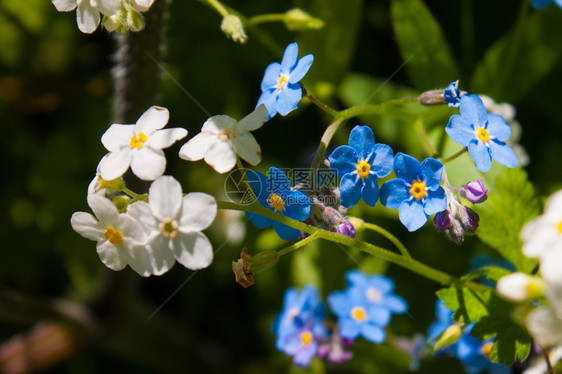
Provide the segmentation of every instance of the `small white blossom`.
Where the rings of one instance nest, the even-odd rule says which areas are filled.
[[[176,260],[189,269],[195,270],[204,268],[210,265],[213,259],[213,251],[211,243],[205,235],[200,232],[210,226],[217,214],[217,207],[215,199],[210,195],[202,193],[189,193],[184,197],[180,183],[171,176],[162,176],[154,181],[149,189],[149,204],[141,201],[133,203],[129,207],[128,212],[143,224],[149,237],[145,249],[151,258],[151,273],[158,275],[163,274],[171,268]]]
[[[142,253],[143,245],[147,238],[145,231],[139,222],[127,214],[119,214],[116,208],[110,200],[100,195],[92,194],[88,196],[88,204],[96,216],[85,212],[75,212],[71,218],[71,225],[76,232],[86,238],[97,242],[97,251],[102,262],[111,269],[116,271],[121,270],[127,265],[142,276],[147,276],[151,274],[145,265],[144,253]]]
[[[541,278],[528,275],[524,273],[517,272],[503,277],[497,282],[496,289],[504,297],[513,301],[525,301],[543,295],[544,283]]]
[[[226,115],[219,115],[209,118],[203,125],[201,132],[184,144],[180,150],[179,154],[180,158],[190,161],[196,161],[204,158],[205,162],[215,169],[219,173],[224,173],[232,170],[236,163],[236,154],[252,165],[255,166],[261,162],[261,150],[259,145],[253,136],[250,132],[261,127],[265,121],[268,112],[264,105],[260,105],[258,108],[238,122],[234,119]]]
[[[562,344],[562,320],[550,305],[544,305],[546,306],[541,306],[534,309],[529,313],[526,319],[526,326],[536,342],[542,347],[550,347]]]
[[[110,152],[100,163],[100,174],[103,179],[109,181],[122,176],[130,166],[134,174],[142,180],[154,180],[163,174],[166,166],[166,159],[162,149],[170,147],[174,143],[187,135],[187,130],[182,128],[162,129],[168,121],[170,112],[165,108],[152,105],[138,120],[135,125],[113,124],[104,134],[101,140],[106,149]]]
[[[548,370],[547,365],[545,359],[541,356],[537,356],[532,362],[528,368],[524,370],[522,374],[547,374]],[[548,352],[548,353],[551,364],[554,367],[562,358],[562,347],[558,347]]]
[[[85,33],[91,33],[96,30],[100,22],[100,13],[107,16],[111,16],[119,11],[121,7],[121,0],[51,0],[58,11],[67,12],[76,9],[77,23],[80,30]]]
[[[152,5],[154,1],[155,0],[131,0],[131,3],[132,5],[137,11],[144,12],[148,11],[149,9]]]

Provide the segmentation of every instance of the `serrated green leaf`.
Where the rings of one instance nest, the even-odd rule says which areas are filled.
[[[489,197],[486,203],[473,207],[480,216],[480,225],[476,233],[480,239],[492,247],[513,264],[518,271],[529,273],[536,267],[537,261],[524,256],[522,252],[522,243],[520,237],[521,229],[526,222],[540,213],[540,206],[532,185],[527,179],[526,173],[521,169],[512,169],[504,168],[503,172],[496,179],[493,184],[493,193],[489,191]]]
[[[391,5],[391,12],[394,30],[403,59],[407,61],[406,68],[415,87],[421,90],[443,87],[450,82],[459,78],[456,64],[440,27],[431,13],[421,0],[392,0]]]

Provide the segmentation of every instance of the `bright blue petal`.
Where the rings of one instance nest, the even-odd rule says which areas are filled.
[[[405,313],[408,309],[408,303],[401,297],[397,295],[393,294],[392,294],[387,297],[384,298],[383,306],[387,308],[391,311],[396,314],[401,314]]]
[[[399,151],[394,159],[394,170],[397,176],[398,177],[407,181],[410,182],[418,178],[421,170],[421,166],[418,160],[411,156],[403,153]]]
[[[374,343],[382,343],[385,339],[385,333],[383,329],[377,326],[372,325],[368,324],[364,324],[361,329],[361,332],[364,337],[368,340]]]
[[[477,169],[482,172],[487,172],[491,167],[492,163],[492,159],[488,148],[483,142],[479,141],[472,141],[468,146],[469,153],[474,162]]]
[[[281,65],[276,62],[270,64],[266,69],[261,84],[261,88],[262,92],[272,89],[276,89],[279,79],[281,75]]]
[[[371,167],[371,171],[375,173],[376,176],[380,178],[388,175],[392,172],[393,166],[394,157],[393,152],[391,147],[385,144],[379,143],[374,145],[374,153],[372,153],[368,160],[367,160]]]
[[[245,212],[246,217],[250,219],[253,224],[257,227],[261,229],[266,228],[272,226],[274,222],[277,222],[269,218],[258,214],[249,212]]]
[[[314,58],[312,54],[308,54],[300,59],[294,69],[290,74],[289,83],[296,83],[300,81],[306,74],[310,68],[313,62]]]
[[[366,126],[355,126],[352,130],[350,134],[349,141],[349,146],[356,150],[358,155],[359,159],[365,160],[372,151],[375,143],[374,136],[373,132],[370,127]]]
[[[269,178],[267,182],[268,183],[266,189],[268,194],[268,198],[271,192],[275,192],[277,194],[286,194],[288,195],[291,191],[290,183],[284,172],[277,167],[271,166],[268,172]]]
[[[298,104],[302,97],[302,90],[300,85],[289,85],[279,92],[277,101],[276,106],[278,113],[284,116],[290,112],[298,107]]]
[[[422,227],[426,223],[428,216],[425,214],[423,206],[419,201],[413,199],[410,201],[406,200],[400,205],[399,210],[399,218],[402,224],[411,232],[415,231]]]
[[[261,205],[267,206],[266,202],[269,196],[268,185],[268,180],[266,176],[261,173],[252,170],[248,170],[246,174],[252,190],[258,199]]]
[[[448,124],[445,129],[447,133],[451,139],[459,144],[464,147],[468,146],[469,142],[476,137],[472,123],[465,118],[460,115],[456,114],[451,116]]]
[[[398,209],[401,203],[406,200],[410,198],[410,194],[407,185],[403,179],[394,179],[386,182],[382,185],[380,193],[380,200],[383,205],[389,208],[394,209]]]
[[[312,359],[316,355],[317,347],[317,343],[313,341],[309,346],[303,347],[297,351],[294,357],[293,362],[295,366],[303,368],[308,367]]]
[[[339,317],[341,317],[349,315],[351,308],[347,295],[345,291],[334,291],[328,296],[327,301],[328,299],[328,304],[333,313]]]
[[[392,315],[390,311],[386,308],[380,306],[378,305],[372,304],[367,307],[367,312],[369,323],[372,323],[382,327],[384,327],[388,325],[391,319]]]
[[[281,64],[281,65],[283,72],[287,72],[291,70],[295,65],[297,63],[298,51],[298,46],[296,42],[293,42],[287,46],[282,59]]]
[[[287,216],[296,220],[300,221],[304,221],[309,217],[311,208],[311,202],[310,198],[303,193],[299,191],[291,191],[288,195],[286,204]]]
[[[447,207],[447,198],[444,190],[441,186],[435,191],[427,191],[427,195],[424,199],[424,211],[427,216],[432,215],[445,210]]]
[[[273,221],[273,226],[277,234],[281,239],[288,240],[293,240],[298,238],[300,234],[300,231],[291,227],[288,226],[277,221]]]
[[[348,145],[343,145],[336,148],[329,157],[330,168],[338,170],[337,171],[338,178],[344,175],[352,172],[356,170],[357,166],[358,156],[356,151]]]
[[[369,280],[369,278],[366,274],[359,270],[350,270],[352,271],[348,271],[345,275],[345,278],[348,283],[353,286],[362,286],[367,284]]]
[[[531,0],[531,3],[534,8],[539,9],[543,8],[547,6],[552,3],[553,0]],[[557,4],[560,6],[562,6],[561,4]]]
[[[491,137],[503,142],[507,141],[510,137],[512,132],[512,128],[506,122],[504,118],[500,115],[491,112],[488,116],[488,123],[486,129]]]
[[[479,96],[474,94],[469,95],[464,95],[461,99],[460,109],[461,115],[464,118],[474,125],[474,128],[482,127],[487,123],[488,113],[482,101]]]
[[[517,166],[519,162],[517,156],[511,147],[505,143],[494,140],[490,140],[490,148],[491,156],[498,162],[508,167],[513,168]]]
[[[266,119],[266,121],[275,116],[277,113],[276,105],[277,95],[276,91],[264,91],[257,102],[256,109],[259,105],[263,104],[265,105],[268,111],[268,115]]]
[[[438,189],[441,183],[442,177],[443,164],[439,161],[433,158],[426,158],[421,164],[422,173],[423,177],[423,181],[425,185],[428,190],[434,190]]]
[[[339,325],[340,333],[341,337],[349,339],[354,339],[358,337],[360,333],[360,327],[356,321],[350,318],[342,318],[338,321]]]
[[[341,205],[347,208],[351,207],[357,204],[361,198],[361,194],[363,183],[357,173],[343,175],[340,183],[340,187]]]
[[[363,180],[364,184],[361,192],[363,200],[367,205],[371,206],[375,206],[378,200],[379,196],[379,189],[377,179],[374,175],[369,175],[369,177]]]
[[[370,277],[369,278],[369,288],[373,287],[379,292],[384,295],[389,293],[393,291],[394,287],[394,282],[389,278],[385,276],[381,275],[374,275]]]
[[[562,8],[562,0],[554,0],[554,2],[558,7]]]

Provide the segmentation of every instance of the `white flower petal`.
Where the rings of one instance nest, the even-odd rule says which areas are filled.
[[[161,275],[168,271],[175,263],[175,259],[172,251],[170,248],[170,240],[160,235],[154,237],[151,241],[145,248],[145,250],[150,260],[148,264],[151,270],[152,274],[157,275]]]
[[[100,20],[100,16],[99,11],[95,8],[91,7],[89,1],[83,1],[78,3],[77,12],[76,10],[78,28],[84,33],[90,33],[94,32],[99,24]]]
[[[137,220],[143,227],[147,235],[147,237],[159,234],[158,224],[156,220],[148,203],[142,201],[138,201],[128,206],[126,215],[127,214]]]
[[[139,178],[146,181],[154,180],[163,175],[166,165],[166,159],[162,150],[158,149],[154,149],[147,147],[143,147],[132,153],[131,168],[134,174]]]
[[[544,211],[544,215],[558,222],[562,221],[562,189],[561,191],[556,192],[549,197],[546,203]]]
[[[239,121],[236,128],[240,130],[251,131],[255,130],[259,128],[264,124],[267,117],[268,111],[264,104],[261,104],[251,113]]]
[[[136,245],[142,245],[146,243],[147,239],[147,234],[145,230],[143,225],[137,220],[128,214],[119,214],[118,219],[118,227],[122,235],[124,240],[127,244],[131,246]]]
[[[144,112],[138,120],[135,127],[135,134],[141,133],[141,132],[148,136],[155,131],[164,127],[167,123],[169,119],[169,112],[166,108],[157,106],[151,106],[148,110]]]
[[[148,277],[152,274],[151,257],[147,250],[145,246],[139,246],[133,246],[130,250],[126,257],[127,258],[127,262],[131,268],[140,275],[144,277]]]
[[[529,331],[537,343],[542,347],[548,347],[562,344],[562,320],[558,318],[550,307],[541,306],[531,311],[526,319],[526,325]]]
[[[208,267],[213,262],[213,251],[211,243],[205,235],[199,232],[195,232],[186,234],[180,232],[173,240],[174,246],[174,255],[177,261],[187,268],[192,270],[196,270]]]
[[[526,274],[517,272],[503,277],[498,281],[496,287],[498,292],[504,297],[513,301],[526,301],[529,297],[529,284],[532,278]]]
[[[145,146],[158,149],[168,148],[177,141],[187,136],[187,130],[182,128],[173,128],[169,129],[165,129],[156,131],[149,137],[145,143]]]
[[[109,225],[114,227],[118,225],[119,215],[117,209],[113,203],[108,199],[102,196],[93,194],[87,197],[88,204],[94,213],[99,222],[102,227],[107,228]]]
[[[77,233],[86,238],[95,241],[101,241],[105,240],[104,234],[105,230],[91,214],[84,212],[75,212],[71,218],[71,226]]]
[[[177,180],[170,176],[162,176],[154,181],[149,188],[149,205],[154,216],[161,221],[167,219],[176,219],[180,212],[182,205],[182,189],[180,184]]]
[[[130,148],[125,148],[119,151],[107,154],[100,164],[100,173],[102,179],[109,181],[121,177],[128,169],[131,163],[131,155],[132,153]]]
[[[259,145],[253,136],[253,135],[248,132],[244,132],[231,139],[231,143],[233,144],[235,152],[243,159],[249,163],[254,166],[258,165],[262,159],[261,153],[261,149]]]
[[[109,128],[102,136],[101,141],[105,148],[110,152],[116,152],[124,148],[129,148],[130,146],[131,140],[134,135],[134,125],[113,124]]]
[[[203,132],[210,132],[216,134],[223,128],[230,128],[235,127],[237,123],[235,119],[227,115],[217,115],[207,119],[204,124],[201,130]]]
[[[119,0],[97,0],[97,9],[102,13],[105,15],[110,16],[120,11],[121,7],[121,1]]]
[[[203,158],[209,149],[212,145],[221,141],[216,135],[209,132],[201,132],[191,139],[186,143],[182,146],[179,152],[179,158],[190,161],[195,161],[203,159]]]
[[[134,8],[138,11],[143,12],[148,11],[154,1],[155,0],[132,0],[132,4]]]
[[[220,141],[211,146],[207,152],[204,158],[205,162],[215,169],[219,173],[224,173],[232,170],[236,163],[236,155],[232,145],[230,142]]]
[[[98,244],[96,248],[99,256],[102,262],[109,268],[115,271],[122,270],[127,264],[125,256],[121,256],[119,252],[127,251],[124,245],[116,245],[112,244],[108,241],[105,241]]]
[[[59,12],[62,11],[70,11],[75,9],[77,5],[75,0],[51,0],[51,1]]]
[[[183,232],[201,231],[209,227],[214,220],[217,214],[217,204],[214,197],[204,193],[194,192],[186,194],[183,198],[179,230]]]

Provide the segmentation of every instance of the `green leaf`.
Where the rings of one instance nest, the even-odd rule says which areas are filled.
[[[494,181],[488,200],[483,204],[473,207],[480,216],[480,225],[476,233],[480,239],[492,247],[513,264],[518,271],[529,273],[537,266],[537,261],[524,256],[522,252],[522,243],[520,237],[521,229],[526,222],[540,213],[540,206],[539,201],[535,195],[533,187],[527,179],[527,175],[523,170],[518,168],[512,169],[504,168],[503,172]]]
[[[391,5],[391,12],[394,30],[402,56],[406,63],[406,68],[415,87],[421,90],[444,87],[450,82],[459,78],[456,63],[452,55],[441,28],[428,9],[421,0],[392,0]]]

